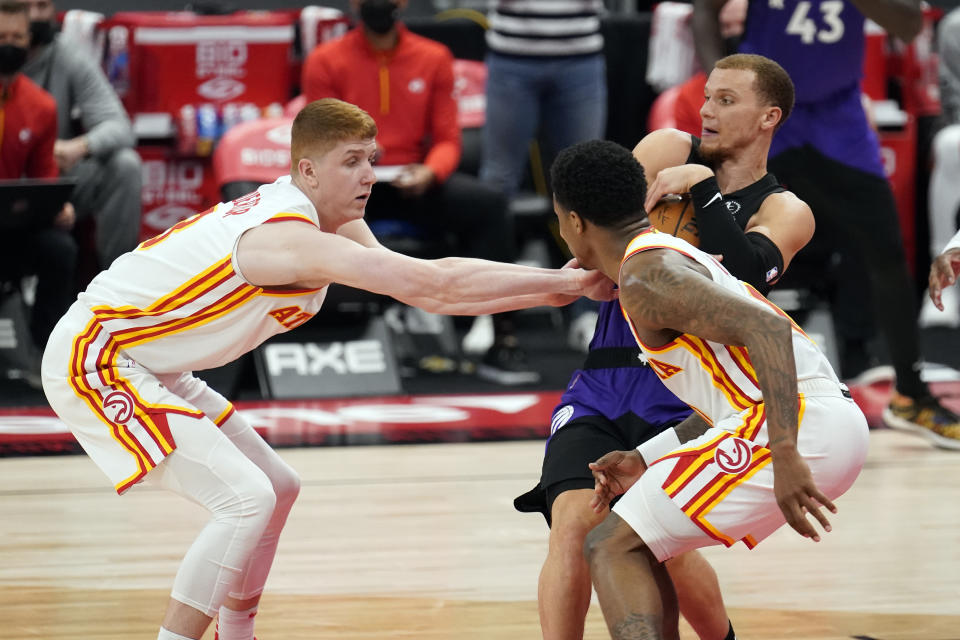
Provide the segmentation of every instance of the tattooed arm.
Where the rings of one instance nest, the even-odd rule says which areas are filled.
[[[637,328],[665,343],[680,333],[689,333],[705,339],[729,345],[746,347],[755,368],[766,406],[771,449],[795,447],[797,424],[796,400],[797,382],[792,343],[791,325],[788,319],[714,284],[703,267],[677,252],[666,250],[648,250],[636,254],[624,264],[620,279],[621,301]]]
[[[797,451],[796,442],[798,423],[797,400],[797,377],[792,345],[792,329],[789,319],[716,285],[704,267],[675,251],[654,249],[638,253],[625,262],[620,272],[620,297],[621,303],[646,341],[653,344],[664,344],[680,333],[688,333],[714,342],[747,348],[763,395],[771,455],[774,464],[775,494],[788,523],[802,535],[819,540],[818,532],[803,515],[806,508],[829,532],[829,524],[819,510],[817,502],[835,512],[835,506],[816,488],[809,470]]]

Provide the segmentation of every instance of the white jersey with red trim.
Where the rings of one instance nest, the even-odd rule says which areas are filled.
[[[624,315],[648,363],[668,389],[714,425],[725,418],[742,412],[762,402],[762,394],[746,347],[725,345],[684,333],[663,346],[653,347],[642,342],[625,310]],[[708,269],[714,282],[725,289],[771,311],[787,317],[785,313],[749,285],[732,276],[716,259],[675,236],[649,229],[636,236],[627,247],[621,266],[632,256],[642,251],[657,249],[675,250],[693,259]],[[791,320],[793,327],[793,348],[798,380],[821,378],[840,383],[828,360],[812,340]]]
[[[219,204],[209,210],[190,217],[117,259],[107,270],[99,274],[77,300],[89,309],[120,350],[155,374],[210,369],[232,361],[274,335],[302,324],[320,310],[327,288],[306,290],[265,289],[245,281],[236,262],[236,245],[244,232],[263,223],[296,220],[319,228],[317,211],[304,193],[285,176],[237,200]]]

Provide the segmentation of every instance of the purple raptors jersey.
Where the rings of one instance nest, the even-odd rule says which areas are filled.
[[[770,159],[789,149],[809,146],[835,161],[871,174],[884,177],[878,138],[866,119],[861,100],[860,82],[862,77],[864,49],[864,17],[849,0],[749,0],[745,32],[739,47],[739,52],[763,55],[776,61],[787,71],[795,85],[796,103],[793,112],[775,135],[769,154]]]
[[[862,76],[864,49],[864,16],[847,0],[750,0],[744,34],[739,47],[741,53],[760,54],[777,61],[789,74],[795,86],[797,103],[804,103],[820,101],[838,92],[858,87]]]

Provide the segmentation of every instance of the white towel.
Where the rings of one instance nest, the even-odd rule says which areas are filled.
[[[303,8],[300,14],[300,23],[301,45],[304,57],[319,44],[344,34],[349,29],[348,20],[342,11],[333,8],[311,5]]]
[[[692,5],[685,3],[664,1],[656,5],[653,14],[649,44],[646,80],[654,89],[660,92],[684,82],[699,70],[699,65],[696,58],[691,27]]]

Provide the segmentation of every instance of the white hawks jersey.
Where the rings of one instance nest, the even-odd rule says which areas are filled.
[[[631,320],[624,309],[624,316],[648,363],[668,389],[712,424],[726,417],[740,413],[762,402],[762,395],[748,351],[745,347],[726,345],[684,333],[663,346],[653,347],[641,341]],[[725,289],[784,317],[788,316],[749,285],[732,276],[716,259],[678,238],[651,228],[637,235],[628,246],[621,264],[639,252],[652,249],[668,249],[677,251],[695,260],[708,269],[714,282]],[[839,382],[828,360],[810,338],[791,320],[793,328],[793,347],[798,380],[821,378]]]
[[[141,365],[156,373],[201,370],[221,366],[251,350],[270,337],[302,324],[319,310],[327,288],[306,290],[268,289],[252,285],[244,279],[236,263],[236,245],[244,232],[260,224],[294,220],[319,228],[317,211],[304,193],[286,175],[252,193],[190,217],[118,258],[108,269],[97,276],[77,299],[90,310],[118,348]]]

